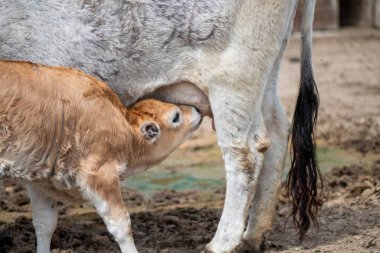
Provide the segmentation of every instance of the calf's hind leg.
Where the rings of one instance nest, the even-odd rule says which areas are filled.
[[[80,187],[82,190],[85,198],[89,200],[94,206],[106,225],[108,230],[114,237],[118,243],[122,252],[125,253],[137,253],[137,252],[132,235],[131,223],[129,215],[122,198],[117,167],[112,163],[106,163],[97,170],[96,175],[86,175],[81,178],[80,183]]]
[[[58,214],[56,201],[47,196],[42,192],[38,189],[33,186],[34,185],[27,184],[27,190],[31,201],[32,209],[32,213],[33,223],[35,231],[37,238],[37,253],[50,253],[50,247],[51,239],[56,227],[58,218]]]

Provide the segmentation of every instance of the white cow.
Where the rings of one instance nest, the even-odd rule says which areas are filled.
[[[121,0],[42,0],[36,1],[20,0],[16,1],[0,0],[0,59],[26,60],[53,65],[73,66],[105,80],[127,106],[145,96],[156,96],[166,101],[198,106],[204,114],[212,115],[206,104],[199,105],[197,94],[204,94],[208,96],[215,124],[218,141],[225,163],[227,185],[225,204],[216,234],[204,251],[210,252],[235,252],[240,249],[259,250],[263,242],[266,232],[270,230],[274,220],[277,195],[286,152],[289,128],[286,115],[278,99],[277,88],[278,71],[290,33],[298,0]],[[315,214],[318,208],[317,180],[319,173],[315,155],[315,147],[313,131],[317,114],[318,94],[313,78],[311,62],[311,39],[315,0],[305,0],[302,24],[302,44],[300,89],[294,117],[292,133],[293,160],[288,180],[289,189],[293,197],[293,217],[302,239],[311,222],[315,222]],[[244,224],[249,213],[248,227]]]

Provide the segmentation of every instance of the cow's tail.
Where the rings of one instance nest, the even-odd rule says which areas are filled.
[[[311,59],[312,31],[312,26],[314,14],[315,0],[304,0],[302,23],[301,74],[299,92],[294,113],[291,136],[291,147],[292,151],[291,166],[287,179],[287,188],[288,192],[292,197],[293,206],[292,215],[295,226],[299,231],[300,238],[301,242],[310,226],[311,220],[317,228],[318,226],[317,219],[317,215],[320,205],[320,194],[318,191],[318,180],[319,178],[322,186],[322,179],[316,157],[315,131],[319,102],[319,97],[317,88],[314,80]]]

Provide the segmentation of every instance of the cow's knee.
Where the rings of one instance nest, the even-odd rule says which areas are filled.
[[[225,163],[226,176],[227,186],[225,204],[217,232],[211,243],[207,247],[208,252],[236,252],[241,245],[245,226],[245,219],[248,213],[249,205],[255,193],[256,186],[262,165],[264,149],[269,145],[269,141],[265,138],[260,138],[255,145],[251,146],[248,141],[241,143],[235,143],[228,146],[223,146],[222,151]]]
[[[270,140],[270,144],[265,150],[263,167],[259,177],[257,189],[250,213],[248,225],[243,237],[243,246],[238,253],[251,252],[257,252],[261,251],[264,245],[265,239],[270,232],[274,222],[275,216],[278,192],[281,184],[281,178],[286,155],[289,125],[285,112],[280,104],[278,99],[272,100],[275,95],[271,94],[267,96],[271,99],[263,109],[265,120],[265,125],[267,129],[267,135]],[[261,141],[256,137],[256,145],[260,146]]]
[[[270,145],[270,141],[267,137],[263,136],[255,135],[254,139],[255,139],[256,144],[255,145],[258,152],[263,153],[268,150],[268,149]]]

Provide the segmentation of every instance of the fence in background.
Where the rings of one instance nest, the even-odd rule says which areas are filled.
[[[316,30],[333,30],[348,26],[371,27],[380,28],[380,0],[317,0],[315,11],[314,28]],[[302,5],[303,1],[300,1],[300,5],[296,13],[294,25],[295,30],[299,30],[302,14]]]

